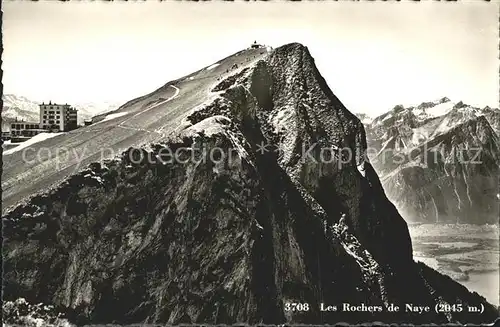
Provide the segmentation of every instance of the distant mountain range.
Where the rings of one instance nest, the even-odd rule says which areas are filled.
[[[9,130],[11,121],[12,123],[15,119],[27,121],[39,121],[39,103],[31,100],[25,97],[12,94],[2,95],[3,105],[1,116],[2,116],[2,130]],[[100,102],[93,103],[89,101],[88,103],[72,104],[72,106],[78,109],[78,123],[82,125],[84,120],[105,112],[111,111],[119,107],[120,103]]]
[[[405,218],[410,221],[480,223],[496,223],[499,218],[499,189],[500,139],[500,109],[487,107],[479,108],[459,102],[453,102],[446,97],[436,101],[426,102],[419,105],[406,107],[398,105],[391,110],[371,120],[365,115],[358,115],[360,120],[364,121],[370,159],[381,179],[384,188],[390,200],[394,203]]]

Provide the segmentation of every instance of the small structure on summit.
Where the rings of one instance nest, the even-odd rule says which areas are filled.
[[[253,41],[255,42],[251,45],[252,50],[253,49],[263,48],[264,46],[260,44],[257,43],[257,41]]]

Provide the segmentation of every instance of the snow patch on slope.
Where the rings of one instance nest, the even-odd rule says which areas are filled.
[[[365,118],[364,118],[361,120],[362,124],[367,125],[371,124],[372,123],[372,119],[368,117],[367,117]]]
[[[388,115],[384,117],[381,121],[383,122],[389,119],[393,116],[392,114],[388,114]]]
[[[357,164],[357,168],[359,172],[360,172],[363,177],[365,177],[365,163],[363,160],[358,166]]]
[[[418,145],[427,140],[434,131],[434,129],[428,124],[427,124],[420,127],[412,129],[411,143],[414,145]]]
[[[20,145],[16,147],[3,152],[4,155],[7,155],[16,152],[36,143],[40,142],[53,137],[63,134],[62,132],[58,133],[41,133],[31,138],[26,141],[21,143]]]
[[[125,115],[129,113],[127,112],[122,112],[118,113],[114,113],[106,116],[101,122],[108,121]]]
[[[207,72],[209,70],[211,70],[216,67],[219,66],[219,63],[215,63],[217,64],[214,64],[206,68]]]
[[[289,124],[290,119],[292,119],[294,115],[294,110],[292,107],[288,106],[281,109],[275,113],[274,114],[271,119],[271,122],[274,128],[274,133],[279,133],[287,130],[287,127]]]
[[[450,102],[446,102],[444,103],[438,104],[435,106],[426,109],[426,112],[429,117],[437,117],[442,116],[448,113],[452,110],[455,103]]]
[[[207,136],[211,136],[216,134],[221,133],[225,134],[226,129],[225,125],[231,121],[228,117],[220,115],[215,115],[217,116],[212,116],[197,123],[189,127],[184,130],[183,135],[188,136],[193,136],[202,132]]]

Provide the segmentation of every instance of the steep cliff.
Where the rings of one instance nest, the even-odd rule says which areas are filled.
[[[130,148],[118,158],[93,164],[51,189],[34,195],[3,215],[4,241],[4,295],[6,299],[26,298],[30,303],[50,302],[66,313],[70,320],[79,322],[110,323],[162,322],[167,323],[321,323],[378,321],[393,322],[493,322],[499,312],[477,294],[412,259],[412,247],[406,223],[385,195],[378,177],[365,155],[366,143],[363,125],[334,95],[316,68],[307,48],[299,44],[289,44],[272,51],[261,60],[207,87],[216,96],[203,106],[187,114],[186,123],[161,141],[142,148]],[[341,307],[345,304],[381,306],[383,312],[339,310],[335,312],[320,311],[320,303]],[[435,313],[435,305],[484,306],[483,314],[461,312]],[[405,304],[429,306],[432,310],[422,313],[405,312]],[[287,311],[287,303],[307,303],[310,310]],[[386,312],[391,303],[404,308],[398,312]]]

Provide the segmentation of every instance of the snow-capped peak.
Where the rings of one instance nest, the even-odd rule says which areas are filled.
[[[411,119],[417,125],[433,118],[443,117],[450,114],[453,115],[459,114],[462,116],[471,118],[480,116],[487,112],[492,110],[489,106],[482,109],[465,104],[463,101],[453,102],[448,97],[444,97],[437,100],[429,102],[423,102],[417,105],[413,105],[406,107],[402,105],[397,105],[391,110],[373,119],[372,125],[376,126],[388,124],[393,125],[394,123],[398,124]]]

